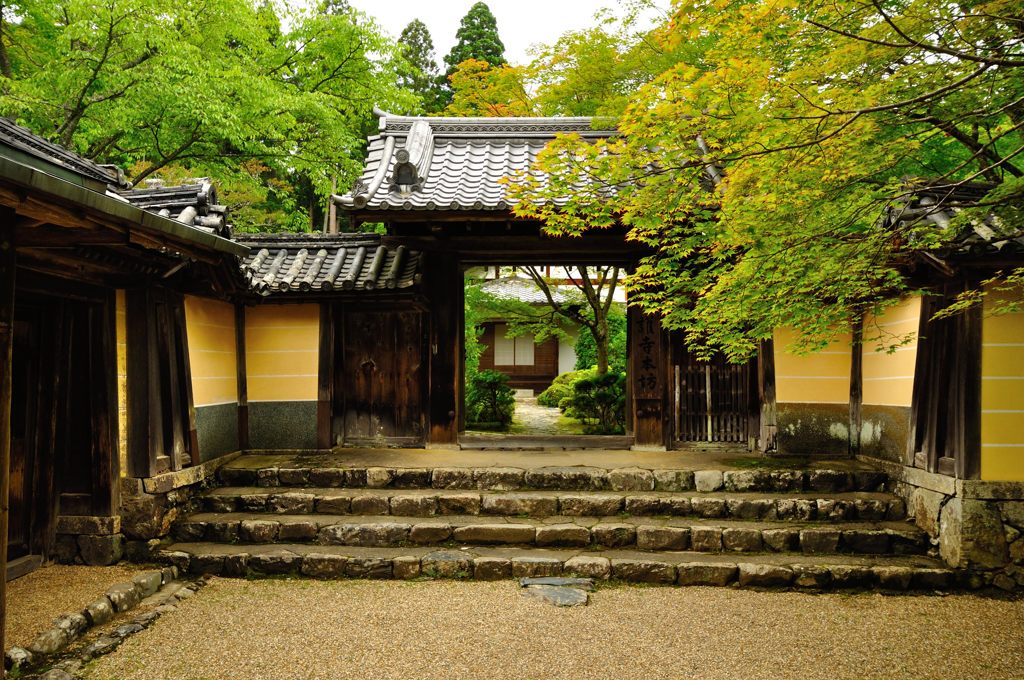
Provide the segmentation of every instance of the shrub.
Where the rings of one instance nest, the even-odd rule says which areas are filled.
[[[626,373],[610,372],[606,374],[581,378],[574,383],[572,396],[569,400],[566,414],[581,421],[587,434],[620,434],[624,432],[625,420],[625,399]]]
[[[479,372],[472,376],[467,392],[467,420],[471,423],[496,423],[503,427],[507,427],[512,422],[515,406],[515,400],[514,391],[507,384],[509,379],[507,375],[493,370],[487,370]]]
[[[576,370],[560,374],[553,381],[551,386],[545,390],[536,398],[539,405],[550,407],[560,407],[562,400],[573,395],[573,384],[578,380],[584,377],[592,377],[596,375],[596,369],[591,368],[584,370]]]

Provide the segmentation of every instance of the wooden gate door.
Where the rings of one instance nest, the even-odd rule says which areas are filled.
[[[8,559],[16,559],[32,552],[34,542],[35,475],[38,455],[36,440],[39,374],[39,320],[37,310],[25,310],[19,307],[18,312],[27,312],[15,318],[12,376],[11,444],[9,502]]]
[[[335,315],[335,339],[334,432],[344,443],[418,445],[424,443],[426,392],[426,343],[423,314],[417,311],[347,311],[342,308]]]
[[[710,362],[699,361],[682,347],[682,343],[675,343],[673,366],[676,438],[682,443],[714,443],[731,444],[749,448],[757,434],[758,404],[756,376],[756,359],[743,364],[734,364],[727,361],[724,355],[716,355]]]

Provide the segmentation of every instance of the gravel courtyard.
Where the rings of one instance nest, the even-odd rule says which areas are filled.
[[[205,588],[110,655],[88,666],[89,678],[717,678],[1011,678],[1024,677],[1024,602],[960,595],[946,596],[818,595],[745,591],[720,588],[664,588],[618,587],[598,589],[587,608],[560,609],[521,596],[516,582],[402,582],[215,579]]]

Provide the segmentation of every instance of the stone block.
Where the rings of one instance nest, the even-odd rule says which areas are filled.
[[[516,578],[531,577],[554,576],[560,576],[563,571],[563,562],[555,558],[543,557],[515,557],[511,559],[512,567],[512,576]]]
[[[769,473],[767,482],[771,491],[776,492],[797,492],[802,491],[804,483],[804,473],[800,471],[791,470],[789,471],[773,471]]]
[[[776,514],[775,501],[766,499],[752,499],[739,498],[735,499],[727,499],[726,504],[728,515],[733,518],[747,520],[770,519],[775,519]]]
[[[73,641],[79,637],[89,628],[90,624],[86,616],[83,613],[77,612],[62,615],[54,621],[54,627],[64,631],[69,641]]]
[[[438,514],[445,515],[476,515],[480,514],[482,501],[479,493],[464,493],[462,494],[449,494],[438,496]]]
[[[365,468],[352,467],[343,469],[343,486],[351,488],[363,488],[367,486],[367,473]]]
[[[611,563],[609,559],[604,557],[585,555],[578,555],[571,558],[564,563],[563,572],[568,574],[572,574],[583,577],[595,579],[608,579],[611,574]]]
[[[309,476],[310,470],[307,468],[278,468],[278,479],[281,486],[305,486],[309,484]]]
[[[121,532],[121,516],[94,516],[60,515],[57,519],[56,534],[68,534],[79,535],[83,534],[98,535],[111,535]]]
[[[802,551],[806,554],[830,554],[838,552],[839,543],[841,536],[841,531],[837,529],[825,528],[818,529],[805,529],[800,531],[800,546]]]
[[[668,515],[670,507],[667,499],[662,497],[645,495],[643,496],[630,496],[625,498],[624,505],[625,512],[634,516],[651,516]]]
[[[580,466],[578,467],[547,467],[528,470],[525,474],[524,481],[527,487],[539,489],[593,491],[608,489],[608,472],[602,469],[591,467]]]
[[[630,559],[611,559],[612,578],[628,582],[662,584],[673,584],[677,578],[675,565],[668,563],[650,560]]]
[[[831,493],[847,491],[850,488],[851,482],[850,474],[841,470],[825,470],[812,470],[807,473],[807,481],[808,489],[812,491]]]
[[[907,530],[886,530],[890,537],[890,548],[892,553],[899,555],[909,555],[926,554],[930,547],[930,542],[926,533],[915,529]]]
[[[692,513],[699,517],[704,518],[721,518],[725,516],[727,511],[726,500],[719,498],[712,498],[695,497],[691,498]]]
[[[268,502],[268,509],[272,512],[280,514],[308,514],[313,512],[316,498],[313,494],[296,492],[289,492],[271,496]]]
[[[105,594],[111,603],[115,612],[120,613],[128,610],[138,605],[142,598],[140,589],[133,583],[119,583],[109,588]]]
[[[761,564],[742,563],[738,565],[738,578],[739,585],[743,587],[786,587],[790,585],[795,577],[792,569],[785,566]]]
[[[389,579],[393,577],[393,564],[390,559],[367,557],[348,557],[346,563],[346,575],[355,578],[382,579]]]
[[[54,543],[54,558],[58,563],[65,564],[74,564],[80,561],[77,536],[71,535],[56,535]]]
[[[624,468],[614,469],[609,472],[607,476],[608,487],[613,490],[620,491],[653,491],[655,487],[655,475],[649,470],[633,467],[635,468]]]
[[[911,587],[915,589],[928,590],[926,589],[943,590],[949,589],[954,584],[954,574],[951,570],[945,569],[920,569],[914,569],[911,579]]]
[[[412,525],[409,538],[412,543],[423,545],[427,545],[441,543],[451,538],[453,529],[451,525],[443,522],[426,522]]]
[[[723,473],[723,480],[725,491],[741,492],[762,491],[770,489],[770,477],[767,472],[760,470],[728,470]]]
[[[266,574],[286,574],[298,572],[303,560],[302,556],[287,550],[275,550],[268,552],[250,555],[248,562],[251,568],[258,572]]]
[[[852,490],[866,492],[879,492],[884,491],[888,481],[888,475],[884,472],[876,470],[858,470],[850,473]]]
[[[794,587],[809,589],[823,589],[830,586],[832,581],[832,573],[828,567],[816,565],[798,565],[791,566],[794,575],[793,582]]]
[[[263,468],[258,470],[257,471],[257,486],[262,487],[275,487],[280,485],[277,468]]]
[[[722,531],[722,543],[724,551],[749,552],[760,552],[763,548],[762,538],[760,530],[747,528],[724,528]]]
[[[322,527],[318,535],[318,542],[324,545],[341,545],[371,547],[391,547],[400,545],[408,541],[411,528],[410,524],[388,522],[364,524],[339,524]]]
[[[318,523],[312,520],[296,520],[296,521],[281,522],[278,533],[278,540],[282,542],[295,541],[302,542],[314,540],[318,534]]]
[[[473,570],[474,578],[478,580],[499,580],[511,578],[512,574],[512,563],[510,559],[495,557],[476,557],[473,561]]]
[[[727,586],[736,580],[738,572],[737,564],[727,563],[708,563],[696,562],[694,563],[684,563],[677,565],[677,584],[683,586]]]
[[[970,568],[995,568],[1005,566],[1010,560],[1001,517],[998,506],[992,502],[970,499],[953,498],[944,505],[940,518],[940,554],[948,565]]]
[[[224,567],[225,555],[199,553],[192,555],[190,562],[190,572],[197,574],[211,574],[218,575],[222,573]]]
[[[889,500],[886,515],[887,520],[892,521],[903,520],[907,518],[907,509],[906,504],[902,498],[894,498]]]
[[[413,556],[399,556],[392,560],[393,577],[397,579],[408,580],[414,579],[420,577],[422,573],[420,558]]]
[[[121,533],[116,535],[104,536],[80,535],[77,540],[79,551],[79,555],[85,564],[95,566],[108,566],[116,563],[122,559],[124,552],[124,537]]]
[[[591,535],[589,530],[585,527],[574,524],[554,524],[537,526],[535,542],[539,546],[563,546],[584,547],[590,544]]]
[[[34,656],[29,650],[16,646],[12,646],[5,654],[5,667],[13,671],[16,671],[32,665],[34,660]]]
[[[842,544],[848,550],[855,553],[881,555],[889,553],[891,545],[891,536],[886,530],[869,530],[859,529],[843,531],[842,536]]]
[[[722,529],[718,527],[711,527],[695,526],[691,528],[691,534],[690,538],[691,550],[698,552],[720,552],[723,546],[722,537]]]
[[[682,470],[664,469],[666,470],[653,470],[655,481],[655,490],[672,492],[689,491],[694,489],[694,471]]]
[[[690,534],[689,528],[642,525],[636,528],[636,545],[639,550],[672,550],[679,551],[688,550]]]
[[[854,518],[856,514],[856,509],[852,503],[844,500],[832,499],[817,499],[816,503],[817,507],[817,517],[818,521],[823,521],[840,522],[850,520]]]
[[[854,510],[857,520],[862,521],[882,521],[887,518],[889,510],[889,504],[887,501],[874,499],[857,499],[853,501]]]
[[[365,495],[354,496],[351,500],[351,514],[374,516],[388,515],[390,510],[390,506],[388,498],[383,495],[367,494]]]
[[[623,509],[623,496],[607,494],[575,494],[559,495],[559,514],[566,516],[602,517],[615,515]]]
[[[203,498],[203,507],[208,512],[221,513],[234,512],[238,510],[239,505],[237,496],[219,495],[211,495]]]
[[[240,552],[224,556],[223,566],[221,574],[227,577],[231,577],[242,578],[248,576],[250,554],[245,552]]]
[[[83,611],[83,613],[93,626],[104,624],[113,617],[114,611],[113,606],[108,598],[104,596],[88,604]]]
[[[240,521],[217,521],[207,523],[205,534],[206,540],[214,542],[225,543],[233,543],[238,541],[240,536]]]
[[[181,574],[190,572],[191,554],[183,551],[166,551],[161,553],[161,558],[167,562],[171,563]]]
[[[595,525],[590,529],[593,542],[597,545],[607,547],[621,547],[634,545],[636,541],[636,526],[629,524],[604,523]]]
[[[128,537],[135,540],[143,540],[165,536],[169,534],[172,523],[176,516],[168,517],[168,510],[165,497],[145,494],[123,498],[121,504],[121,523],[124,534]]]
[[[238,498],[238,502],[239,510],[247,512],[262,512],[266,511],[269,498],[268,494],[241,494]]]
[[[347,496],[332,496],[320,497],[315,504],[315,512],[322,514],[338,514],[342,515],[351,513],[351,497]]]
[[[761,532],[761,537],[764,545],[768,550],[776,552],[789,552],[799,550],[799,530],[795,529],[766,529]]]
[[[193,520],[181,522],[174,525],[172,533],[179,541],[188,542],[196,542],[204,540],[206,536],[207,526],[207,522]]]
[[[163,544],[162,539],[151,539],[142,541],[124,541],[124,556],[128,561],[140,563],[151,561],[154,554],[160,549]]]
[[[815,501],[810,499],[780,499],[776,501],[776,514],[778,519],[802,521],[808,521],[816,519],[817,513]]]
[[[47,630],[37,636],[27,648],[34,655],[49,655],[54,654],[65,648],[70,642],[69,638],[64,630],[54,627]]]
[[[379,489],[388,487],[391,483],[394,475],[393,471],[387,468],[379,467],[368,467],[366,470],[366,486],[369,488],[375,488]]]
[[[589,600],[589,596],[586,591],[575,588],[544,585],[531,585],[526,587],[521,591],[523,596],[535,599],[554,606],[563,607],[585,606]]]
[[[467,490],[476,488],[476,484],[474,480],[474,471],[470,468],[436,468],[432,470],[431,482],[431,486],[436,489],[454,489]]]
[[[675,516],[689,516],[693,514],[691,499],[683,496],[671,496],[666,499],[666,511],[668,515]]]
[[[431,470],[423,468],[400,468],[392,470],[391,488],[400,489],[419,489],[431,487]]]
[[[536,529],[532,525],[516,524],[479,524],[459,527],[454,530],[453,535],[454,540],[465,543],[490,544],[531,544],[535,541]]]
[[[275,541],[277,538],[280,525],[277,521],[259,520],[243,520],[240,524],[240,530],[239,535],[242,541],[253,543],[269,543]]]
[[[302,558],[301,573],[306,576],[321,579],[335,579],[342,578],[345,574],[347,558],[340,555],[316,553],[308,553]]]
[[[338,468],[311,468],[308,473],[308,478],[309,484],[315,487],[337,488],[346,486],[347,477],[346,470]]]
[[[421,572],[425,575],[437,578],[467,578],[473,574],[472,556],[458,551],[436,551],[424,555],[420,560]]]
[[[833,565],[829,568],[832,575],[832,583],[834,588],[855,589],[871,588],[874,584],[874,574],[871,568],[866,566],[846,565]]]
[[[437,496],[409,494],[402,494],[391,497],[390,502],[390,510],[392,515],[412,517],[427,517],[437,514],[438,500]]]
[[[493,515],[545,517],[558,515],[558,497],[553,495],[509,494],[486,494],[482,496],[481,513]]]
[[[141,597],[145,598],[155,594],[160,587],[162,582],[162,573],[156,570],[142,572],[133,576],[132,581],[138,588],[141,592]]]
[[[517,468],[491,467],[493,468],[478,468],[473,471],[473,477],[475,485],[478,489],[503,491],[523,488],[525,471]]]
[[[722,471],[718,470],[704,470],[694,472],[694,484],[697,491],[702,492],[713,492],[722,489],[724,484],[724,476]]]

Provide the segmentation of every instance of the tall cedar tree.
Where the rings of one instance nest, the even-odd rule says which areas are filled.
[[[422,108],[425,113],[437,113],[443,108],[444,100],[441,84],[442,79],[435,57],[433,40],[426,25],[420,19],[414,19],[402,31],[399,42],[410,65],[409,74],[402,74],[399,79],[399,84],[419,96],[422,101]]]
[[[457,43],[445,58],[446,76],[450,77],[461,63],[469,59],[476,59],[497,67],[506,63],[503,44],[499,37],[496,20],[487,5],[482,2],[477,2],[462,19],[456,35]]]

